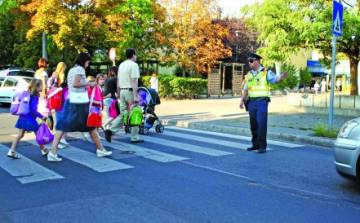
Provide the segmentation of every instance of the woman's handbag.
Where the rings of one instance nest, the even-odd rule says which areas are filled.
[[[89,97],[87,92],[85,91],[83,92],[69,92],[69,97],[70,103],[77,104],[84,104],[89,103]]]
[[[87,126],[89,127],[93,127],[100,128],[102,123],[102,117],[101,108],[98,106],[94,106],[94,102],[95,90],[93,90],[91,96],[89,107],[89,112],[87,122]],[[99,88],[97,85],[96,88]]]
[[[43,120],[41,125],[36,133],[36,141],[37,143],[42,145],[44,144],[48,144],[52,142],[54,138],[54,136],[51,132],[49,128],[46,124],[44,120]]]

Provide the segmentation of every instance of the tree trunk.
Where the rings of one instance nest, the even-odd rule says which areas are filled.
[[[350,95],[358,95],[358,66],[359,60],[351,59],[350,57],[350,74],[351,72],[350,79]]]

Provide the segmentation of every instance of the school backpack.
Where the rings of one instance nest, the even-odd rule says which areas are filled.
[[[30,111],[30,93],[26,91],[22,92],[20,92],[14,95],[13,100],[10,107],[10,113],[13,115],[27,115]]]
[[[57,110],[61,108],[62,104],[62,95],[63,89],[61,87],[57,88],[56,87],[52,87],[49,91],[47,97],[47,108],[52,109],[53,109]]]

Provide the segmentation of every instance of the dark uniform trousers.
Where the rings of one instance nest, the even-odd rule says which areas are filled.
[[[252,143],[253,147],[257,147],[260,149],[266,149],[267,143],[266,139],[267,133],[267,128],[268,110],[268,106],[270,99],[269,97],[261,97],[259,98],[250,98],[250,102],[248,106],[249,113],[250,119],[250,124],[252,135]]]

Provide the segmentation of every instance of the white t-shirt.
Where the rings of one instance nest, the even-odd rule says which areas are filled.
[[[131,60],[126,60],[120,64],[118,72],[119,86],[121,88],[132,88],[131,79],[137,78],[141,78],[140,77],[139,67],[138,64],[134,62]]]
[[[74,80],[76,75],[81,75],[81,82],[86,82],[86,75],[85,70],[82,66],[76,65],[74,66],[76,67],[71,68],[68,73],[67,81],[68,85],[69,93],[70,96],[71,92],[82,92],[86,91],[86,88],[74,88],[73,86]]]
[[[151,77],[150,82],[151,84],[151,88],[156,89],[154,90],[158,91],[158,79],[155,77]]]
[[[45,77],[45,83],[42,84],[44,84],[44,88],[45,88],[49,87],[47,86],[48,76],[48,75],[46,71],[42,69],[42,72],[39,68],[39,70],[37,70],[35,74],[35,78],[38,79],[42,80],[43,77]]]

